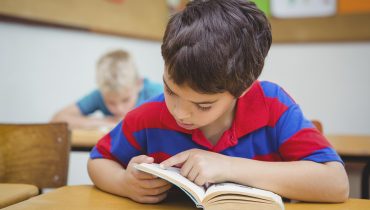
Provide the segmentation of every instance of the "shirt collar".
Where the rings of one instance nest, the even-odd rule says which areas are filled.
[[[264,96],[262,88],[257,80],[252,86],[249,91],[237,100],[236,107],[235,117],[231,126],[230,129],[226,130],[219,140],[216,145],[212,145],[205,137],[202,132],[198,129],[192,130],[187,130],[177,125],[175,120],[168,110],[166,104],[164,103],[161,113],[160,119],[165,128],[166,128],[184,133],[191,134],[193,141],[202,146],[210,150],[219,152],[229,147],[233,146],[237,144],[239,138],[252,132],[267,125],[268,123],[268,110],[266,105]]]
[[[240,97],[237,104],[237,108],[234,121],[236,129],[236,137],[239,138],[254,131],[267,125],[269,120],[268,108],[265,101],[265,97],[261,86],[259,82],[260,81],[256,81],[251,88],[244,96]]]

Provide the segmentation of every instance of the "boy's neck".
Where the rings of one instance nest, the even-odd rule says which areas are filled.
[[[200,128],[200,129],[205,137],[209,140],[212,145],[216,145],[219,140],[225,131],[229,129],[231,127],[234,120],[236,108],[236,104],[237,100],[235,100],[228,111],[227,111],[217,119],[215,121],[210,124]]]

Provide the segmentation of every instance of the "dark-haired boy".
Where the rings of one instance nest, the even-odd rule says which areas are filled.
[[[251,2],[244,0],[196,0],[189,3],[184,11],[174,15],[168,23],[162,45],[162,54],[166,66],[163,78],[165,89],[164,94],[130,112],[120,124],[102,139],[92,151],[89,163],[89,174],[95,184],[103,190],[144,203],[157,203],[166,197],[170,184],[165,181],[134,169],[133,164],[157,162],[166,167],[175,165],[181,168],[181,173],[189,179],[200,185],[229,181],[269,190],[288,198],[307,201],[342,202],[348,198],[348,179],[340,158],[320,132],[303,115],[298,105],[278,85],[268,82],[261,82],[257,80],[262,70],[271,42],[270,26],[264,14]]]

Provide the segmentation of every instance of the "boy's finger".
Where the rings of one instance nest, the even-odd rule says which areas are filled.
[[[146,195],[157,195],[165,193],[173,186],[169,184],[156,188],[152,188],[146,189]]]
[[[156,178],[158,179],[146,180],[141,180],[141,182],[139,182],[140,187],[147,189],[150,189],[163,187],[168,185],[172,185],[170,183],[160,178]]]
[[[185,177],[190,178],[188,177],[190,172],[194,170],[194,159],[188,158],[186,162],[185,161],[181,167],[180,174],[184,176]]]
[[[143,163],[152,163],[154,162],[154,158],[152,157],[151,157],[144,155],[138,155],[140,156],[133,157],[130,161],[131,165],[133,163],[138,163],[136,164]]]
[[[167,192],[163,193],[159,195],[152,196],[148,195],[144,196],[140,196],[140,197],[137,201],[141,203],[157,203],[163,200],[167,197]]]
[[[155,158],[144,155],[140,155],[140,156],[133,157],[130,161],[129,165],[130,165],[131,171],[133,175],[134,176],[138,179],[151,179],[158,178],[155,176],[138,170],[134,167],[136,164],[145,163],[153,163]]]
[[[137,179],[141,179],[145,180],[155,179],[158,177],[156,176],[155,175],[140,171],[135,168],[132,173]]]
[[[135,168],[132,172],[132,173],[136,179],[154,179],[158,178],[158,177],[152,174],[149,174],[142,171],[140,171]]]
[[[189,156],[189,152],[188,151],[184,151],[184,152],[179,153],[160,163],[160,167],[165,169],[172,166],[179,165],[183,164],[187,160]]]

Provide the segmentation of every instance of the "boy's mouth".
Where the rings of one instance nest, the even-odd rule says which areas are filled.
[[[176,120],[176,121],[179,126],[188,130],[192,129],[194,126],[194,124],[183,123],[179,121]]]

